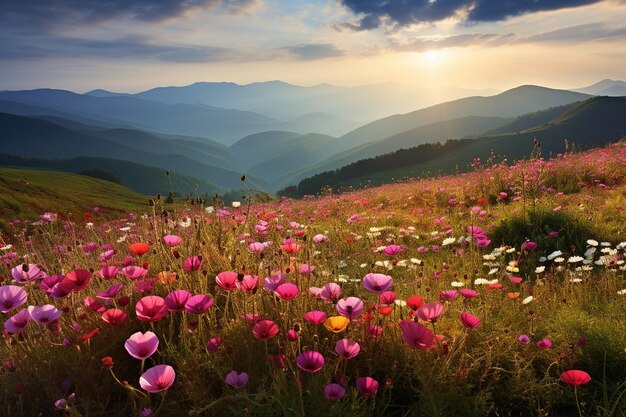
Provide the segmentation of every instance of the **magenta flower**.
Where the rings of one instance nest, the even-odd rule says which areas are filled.
[[[213,353],[217,352],[222,342],[222,338],[218,336],[219,337],[211,338],[206,344],[206,348],[209,353]]]
[[[528,241],[522,244],[522,249],[528,251],[534,251],[537,247],[538,246],[536,242],[530,241]]]
[[[190,314],[195,314],[197,315],[202,314],[208,310],[212,306],[214,302],[213,298],[208,295],[203,294],[199,294],[193,296],[188,299],[185,305],[185,311]]]
[[[80,291],[86,288],[91,279],[91,273],[84,269],[77,269],[68,273],[60,284],[61,286],[69,289],[72,291]]]
[[[459,291],[455,290],[444,290],[439,293],[439,298],[441,302],[450,301],[454,300],[457,296]]]
[[[156,351],[159,345],[159,340],[156,334],[148,330],[146,333],[136,332],[127,339],[124,345],[128,353],[133,357],[140,360],[144,360],[153,355]]]
[[[329,283],[324,285],[319,293],[319,297],[324,300],[329,301],[336,301],[341,295],[341,288],[338,284],[334,283]]]
[[[472,329],[480,326],[481,322],[479,318],[467,312],[461,312],[460,317],[461,321],[464,327]]]
[[[399,323],[403,338],[406,344],[412,347],[423,349],[427,349],[431,347],[435,338],[435,334],[429,329],[422,324],[407,320],[404,320]]]
[[[238,273],[230,271],[225,271],[218,274],[215,279],[216,283],[222,288],[226,290],[233,290],[237,289],[238,285]]]
[[[181,243],[183,239],[180,237],[176,235],[167,235],[163,237],[163,240],[167,246],[171,247],[175,247]]]
[[[18,307],[26,302],[28,297],[27,292],[22,288],[18,286],[12,285],[0,286],[0,312],[6,313],[15,308]]]
[[[174,382],[176,374],[173,368],[168,365],[158,365],[149,369],[141,376],[139,381],[141,388],[151,393],[156,393],[164,391],[170,388]]]
[[[63,287],[59,284],[66,278],[64,275],[53,275],[45,278],[41,280],[39,287],[42,290],[48,295],[56,299],[65,297],[71,292],[71,288]]]
[[[376,395],[379,385],[379,383],[374,379],[370,377],[361,377],[357,379],[356,383],[358,391],[364,396],[368,397]]]
[[[46,324],[53,323],[59,319],[62,313],[57,308],[49,304],[41,306],[28,306],[28,312],[33,320],[39,324]]]
[[[11,273],[13,278],[17,284],[26,284],[33,281],[45,278],[47,275],[45,272],[41,271],[37,265],[33,264],[23,264],[15,267],[11,270]]]
[[[325,386],[324,391],[324,393],[327,399],[334,401],[338,401],[339,400],[345,396],[345,390],[341,385],[334,383],[333,384],[329,384]]]
[[[364,303],[360,299],[356,297],[348,297],[347,299],[343,299],[338,302],[336,306],[337,312],[342,316],[352,319],[356,318],[360,314],[364,307]]]
[[[318,325],[322,324],[328,317],[326,313],[321,311],[310,311],[304,314],[304,316],[305,320],[317,326]]]
[[[518,342],[521,344],[526,345],[530,343],[531,341],[530,337],[526,335],[520,335],[518,338]]]
[[[233,370],[226,375],[225,381],[228,385],[236,389],[240,389],[244,387],[248,383],[249,377],[247,373],[243,372],[239,373]]]
[[[31,318],[31,317],[27,309],[24,309],[17,313],[11,317],[4,323],[4,327],[6,331],[12,334],[22,333],[26,328]]]
[[[141,321],[154,322],[159,320],[167,314],[169,310],[163,298],[158,296],[147,296],[142,298],[137,302],[135,310],[136,310],[137,318]]]
[[[184,263],[183,268],[185,271],[190,272],[197,271],[201,266],[203,262],[203,260],[201,256],[191,256],[186,259]]]
[[[269,320],[260,320],[254,325],[253,330],[253,335],[257,338],[262,340],[266,340],[271,338],[277,335],[279,331],[278,326],[273,321]]]
[[[286,276],[284,273],[279,273],[266,278],[265,278],[264,282],[264,286],[267,290],[272,292],[276,290],[277,287],[285,282]]]
[[[391,291],[386,291],[379,295],[379,303],[389,305],[394,303],[397,297],[395,292]]]
[[[392,277],[383,274],[373,273],[368,273],[363,279],[363,286],[368,290],[372,292],[380,294],[388,290],[392,283]]]
[[[115,284],[111,286],[110,286],[107,290],[98,292],[95,297],[105,300],[109,300],[115,298],[116,295],[123,289],[124,285],[125,284]]]
[[[336,342],[335,348],[335,352],[341,357],[345,359],[350,359],[355,357],[359,354],[360,350],[360,345],[355,341],[347,339],[341,339]]]
[[[324,364],[324,358],[322,354],[316,351],[309,350],[301,353],[296,359],[297,366],[303,371],[312,373],[317,372],[321,370]]]
[[[462,289],[458,291],[464,298],[469,299],[476,297],[479,295],[476,291],[469,289]]]
[[[283,283],[276,288],[275,292],[278,297],[283,300],[293,300],[297,295],[299,291],[298,287],[292,283]]]
[[[384,254],[388,256],[393,256],[398,254],[404,252],[404,247],[403,247],[399,245],[392,244],[385,247],[383,251]]]
[[[238,284],[242,291],[246,292],[247,293],[252,293],[255,289],[258,283],[259,279],[259,277],[255,275],[245,275],[240,283]]]
[[[437,321],[443,314],[444,310],[442,304],[436,302],[432,302],[426,304],[422,306],[417,310],[417,314],[419,318],[425,321],[433,323]]]
[[[189,299],[192,295],[188,291],[184,290],[175,290],[170,293],[165,297],[164,301],[170,311],[175,312],[183,311],[185,309],[185,305]]]
[[[99,274],[102,279],[108,280],[114,278],[119,272],[118,268],[114,266],[104,266],[100,269]]]
[[[86,296],[84,300],[84,305],[89,309],[95,312],[99,313],[103,313],[106,309],[104,305],[101,302],[90,296]]]
[[[544,350],[548,349],[552,346],[552,342],[549,339],[545,338],[537,342],[537,344],[536,344],[538,348]]]

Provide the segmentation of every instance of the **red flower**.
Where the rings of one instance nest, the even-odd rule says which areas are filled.
[[[568,384],[572,386],[578,386],[586,384],[591,381],[591,377],[587,372],[579,370],[569,370],[561,373],[561,379]]]
[[[113,366],[114,362],[113,363],[113,358],[109,356],[107,356],[100,359],[103,367],[107,368],[111,368]]]
[[[146,253],[151,249],[149,245],[146,243],[142,242],[138,242],[130,245],[129,246],[129,250],[134,254],[138,256],[140,256]]]
[[[100,328],[97,327],[90,332],[84,335],[80,336],[80,338],[82,341],[86,341],[90,339],[94,336],[100,332]]]

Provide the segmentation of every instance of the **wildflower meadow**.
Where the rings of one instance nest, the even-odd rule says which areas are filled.
[[[48,211],[35,221],[9,218],[0,243],[0,320],[4,325],[0,353],[0,416],[569,416],[626,417],[626,142],[600,149],[542,157],[538,154],[513,166],[476,160],[471,173],[434,179],[414,180],[342,194],[259,202],[250,195],[233,204],[195,199],[172,204],[155,197],[144,211],[117,213],[96,208],[86,214]]]

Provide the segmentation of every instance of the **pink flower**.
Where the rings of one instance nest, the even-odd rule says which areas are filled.
[[[135,280],[144,277],[148,272],[148,270],[138,266],[128,265],[129,266],[125,266],[122,270],[122,273],[127,277],[132,280]]]
[[[277,287],[285,282],[286,276],[284,273],[279,273],[266,278],[265,278],[264,282],[264,286],[267,290],[272,292],[276,290]]]
[[[262,243],[258,242],[252,242],[248,247],[249,251],[253,253],[262,253],[265,248],[265,247]]]
[[[26,284],[33,281],[45,278],[47,276],[45,272],[41,271],[37,265],[33,264],[23,264],[15,267],[11,270],[11,273],[13,278],[17,284]]]
[[[310,311],[304,314],[304,316],[305,320],[317,326],[318,325],[322,324],[328,317],[326,313],[321,311]]]
[[[480,326],[481,322],[479,318],[467,312],[461,312],[460,317],[461,321],[464,327],[472,329]]]
[[[277,325],[273,321],[269,320],[261,320],[256,323],[253,328],[253,335],[257,338],[262,340],[266,340],[271,338],[275,336],[279,333],[279,329]]]
[[[339,400],[345,396],[345,390],[341,385],[334,383],[333,384],[329,384],[325,386],[324,390],[324,394],[328,400],[336,401]]]
[[[342,316],[352,319],[356,318],[360,314],[364,307],[364,303],[360,299],[356,297],[348,297],[347,299],[343,299],[338,302],[336,306],[337,312]]]
[[[545,338],[537,342],[537,344],[536,344],[538,348],[544,350],[548,349],[552,346],[552,342],[549,339]]]
[[[591,381],[591,377],[587,372],[579,370],[569,370],[561,373],[561,379],[568,384],[575,387],[586,384]]]
[[[141,376],[139,381],[141,388],[151,393],[157,393],[169,389],[174,382],[176,374],[173,368],[168,365],[158,365],[149,369]]]
[[[36,322],[40,324],[47,324],[52,323],[58,320],[62,314],[61,311],[52,305],[48,304],[41,306],[28,306],[28,312],[31,318]]]
[[[96,297],[105,300],[109,300],[115,298],[116,295],[123,289],[124,285],[125,284],[115,284],[111,286],[107,289],[107,290],[96,293]]]
[[[202,314],[205,312],[213,305],[214,301],[212,297],[208,295],[203,294],[199,294],[193,296],[189,298],[185,304],[185,311],[190,314],[195,314],[197,315]]]
[[[525,345],[529,344],[531,341],[529,337],[530,336],[524,335],[520,335],[518,338],[519,343]]]
[[[258,283],[259,277],[255,275],[245,275],[240,283],[238,283],[238,284],[242,291],[246,292],[247,293],[252,293],[255,289]]]
[[[324,300],[329,301],[336,301],[341,295],[341,288],[338,284],[334,283],[329,283],[323,286],[319,294],[319,297]]]
[[[185,260],[183,267],[185,271],[189,272],[196,271],[200,268],[203,262],[203,260],[201,256],[191,256]]]
[[[303,275],[307,276],[313,274],[313,273],[315,270],[315,266],[307,264],[301,264],[300,267],[300,274]]]
[[[114,266],[104,266],[100,269],[99,274],[102,279],[108,280],[114,278],[119,272],[118,268]]]
[[[379,383],[374,379],[370,377],[361,377],[357,379],[356,383],[358,391],[364,396],[368,397],[376,395],[379,385]]]
[[[238,273],[230,271],[225,271],[218,274],[215,279],[216,283],[222,288],[226,290],[233,290],[237,289],[238,283]]]
[[[469,289],[462,289],[458,291],[464,298],[469,299],[476,297],[479,295],[476,291]]]
[[[379,302],[383,304],[389,305],[394,303],[396,299],[396,293],[392,291],[386,291],[379,295]]]
[[[312,373],[320,371],[324,364],[324,358],[322,354],[316,351],[308,350],[310,351],[305,351],[298,355],[296,359],[297,366],[303,371]]]
[[[239,373],[233,370],[226,375],[225,381],[228,385],[236,389],[240,389],[244,387],[248,383],[249,377],[247,373],[243,372]]]
[[[6,313],[17,307],[18,307],[26,302],[28,297],[27,292],[22,288],[18,286],[12,285],[0,286],[0,312]]]
[[[65,288],[71,291],[80,291],[87,287],[88,284],[91,279],[91,273],[84,269],[76,269],[76,270],[69,272],[66,276],[61,282],[60,285]]]
[[[441,302],[450,301],[454,300],[458,294],[458,290],[444,290],[439,293],[439,298]]]
[[[222,342],[222,338],[218,336],[209,340],[206,344],[206,348],[209,353],[216,353],[219,348]]]
[[[22,333],[26,328],[31,318],[28,310],[24,309],[17,313],[11,317],[4,323],[4,327],[6,331],[12,334]]]
[[[359,354],[360,350],[360,345],[355,341],[347,339],[341,339],[336,342],[335,348],[335,352],[341,357],[345,359],[349,359],[353,358]]]
[[[86,296],[84,300],[84,305],[89,309],[95,312],[99,313],[103,313],[106,309],[104,305],[98,300],[90,296]]]
[[[275,292],[278,297],[283,300],[293,300],[297,295],[299,291],[298,287],[292,283],[283,283],[276,288]]]
[[[407,320],[404,320],[399,323],[403,338],[406,344],[412,347],[423,349],[427,349],[431,347],[435,338],[435,334],[429,329],[422,324]]]
[[[120,309],[114,309],[109,309],[104,312],[102,316],[103,321],[112,326],[121,325],[126,321],[128,317],[127,313]]]
[[[127,339],[124,346],[128,353],[133,357],[140,360],[144,360],[153,355],[156,351],[159,345],[159,340],[156,334],[148,330],[146,333],[136,332]]]
[[[444,310],[442,304],[436,302],[432,302],[426,304],[422,306],[417,310],[417,314],[419,318],[427,322],[431,322],[433,323],[437,321],[443,314]]]
[[[167,235],[163,237],[163,240],[167,246],[171,247],[175,247],[181,243],[183,239],[181,237],[174,235]]]
[[[399,245],[392,244],[385,247],[383,251],[384,254],[388,256],[393,256],[398,254],[404,252],[404,247],[403,247]]]
[[[384,292],[391,286],[392,282],[392,277],[382,274],[375,273],[371,273],[366,275],[363,279],[363,286],[368,290],[372,292],[380,294]]]
[[[191,293],[185,290],[175,290],[169,294],[165,297],[164,301],[170,311],[175,312],[183,311],[185,309],[185,305],[189,298],[191,298]]]
[[[136,310],[137,318],[141,321],[154,322],[159,320],[165,316],[169,311],[164,299],[158,296],[147,296],[142,298],[137,302],[135,310]]]
[[[313,241],[318,244],[324,242],[328,240],[328,237],[322,234],[317,234],[313,237]]]

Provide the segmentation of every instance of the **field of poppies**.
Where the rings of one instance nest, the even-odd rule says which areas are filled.
[[[147,210],[118,217],[97,208],[82,215],[59,212],[43,213],[38,221],[4,219],[10,230],[0,241],[0,317],[4,330],[0,347],[0,416],[480,416],[626,416],[626,142],[605,148],[542,159],[537,146],[530,159],[512,167],[476,160],[472,174],[409,182],[347,193],[265,203],[246,198],[231,205],[190,200],[173,208],[156,198]]]

